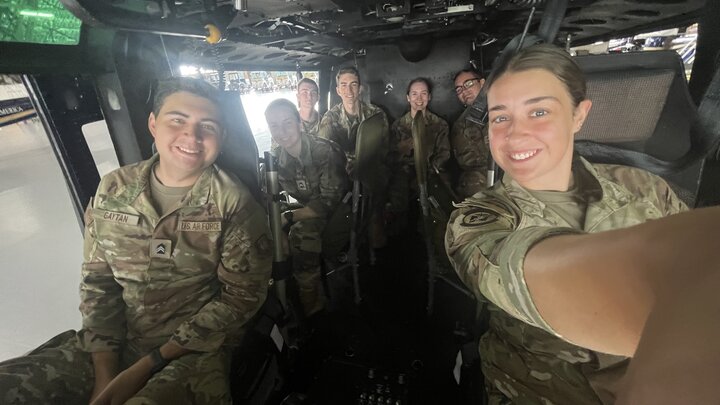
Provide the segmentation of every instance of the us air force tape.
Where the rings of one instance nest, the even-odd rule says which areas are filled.
[[[498,220],[498,214],[485,208],[475,208],[467,211],[462,219],[461,225],[468,227],[473,227],[485,225],[494,222]]]

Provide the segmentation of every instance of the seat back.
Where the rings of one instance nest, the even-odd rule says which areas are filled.
[[[227,120],[226,139],[220,155],[217,160],[217,164],[223,169],[236,175],[250,190],[259,202],[263,201],[259,178],[259,159],[257,146],[245,115],[239,92],[231,91],[224,91],[223,96],[223,110]]]
[[[593,102],[592,110],[581,130],[576,136],[576,150],[590,162],[621,164],[639,167],[664,177],[679,196],[692,207],[694,203],[702,170],[703,159],[709,148],[706,137],[693,127],[697,114],[697,109],[689,94],[684,66],[678,54],[673,51],[658,51],[617,54],[578,56],[574,58],[586,74],[588,85],[588,96]]]

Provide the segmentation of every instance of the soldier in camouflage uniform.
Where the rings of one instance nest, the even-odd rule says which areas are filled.
[[[301,129],[303,134],[315,137],[318,135],[319,126],[322,115],[314,108],[319,99],[318,85],[314,80],[307,78],[302,78],[298,83],[296,96],[297,98],[297,103],[302,125]],[[271,139],[271,150],[273,155],[277,155],[278,143],[273,139]]]
[[[0,364],[0,401],[4,404],[111,404],[230,404],[228,381],[229,353],[241,338],[241,328],[254,315],[266,297],[271,267],[269,231],[265,212],[238,179],[214,166],[224,135],[217,90],[199,79],[171,79],[160,84],[149,123],[159,153],[150,159],[118,169],[103,178],[85,214],[84,259],[80,292],[83,329],[61,334],[26,356]]]
[[[298,110],[301,118],[302,130],[302,134],[307,135],[318,136],[319,126],[322,116],[315,108],[316,105],[319,99],[319,89],[317,84],[314,80],[307,78],[303,78],[298,82],[297,93]]]
[[[387,117],[383,110],[372,104],[362,102],[360,98],[360,88],[361,84],[359,72],[354,67],[347,67],[339,70],[336,76],[336,92],[343,99],[341,103],[328,110],[321,120],[318,133],[320,138],[328,139],[338,144],[345,154],[347,159],[346,169],[350,177],[354,178],[354,166],[357,131],[360,123],[375,115],[381,115],[384,122],[384,126],[381,131],[381,145],[378,152],[381,156],[377,160],[379,164],[375,176],[376,184],[375,188],[370,190],[370,195],[372,202],[371,229],[370,236],[372,247],[377,248],[384,247],[386,240],[382,215],[387,197],[386,193],[390,175],[390,167],[388,163],[389,145],[389,127]]]
[[[532,273],[539,261],[529,253],[557,236],[600,232],[627,227],[687,210],[685,206],[662,179],[642,170],[621,166],[591,164],[581,158],[573,158],[573,137],[582,125],[592,103],[586,99],[584,77],[574,61],[560,49],[549,46],[535,46],[522,51],[499,68],[489,82],[490,142],[493,157],[505,171],[505,177],[490,190],[483,191],[464,201],[452,215],[446,237],[446,249],[453,265],[464,283],[479,297],[490,301],[491,316],[489,332],[481,339],[480,353],[490,404],[612,404],[634,348],[618,344],[616,337],[624,332],[623,313],[644,306],[630,297],[628,305],[622,305],[622,292],[598,302],[599,310],[579,314],[567,323],[558,323],[562,317],[547,309],[547,302],[537,298],[581,291],[577,300],[562,306],[559,313],[572,313],[574,308],[585,308],[584,294],[603,285],[604,267],[593,275],[598,278],[589,291],[572,284],[584,266],[589,266],[598,260],[577,258],[581,265],[563,255],[581,255],[581,246],[545,250],[549,267],[573,266],[563,278],[555,278],[547,284],[531,283],[552,272],[544,268],[545,274]],[[618,286],[629,283],[636,287],[637,278],[631,269],[620,273],[620,281],[610,286],[611,291],[623,291]],[[635,331],[639,335],[645,320],[639,316]],[[599,249],[601,244],[588,243],[586,252]],[[627,332],[627,339],[637,344],[637,336]],[[611,314],[608,327],[600,323]],[[565,279],[569,285],[557,285]]]
[[[485,188],[486,180],[486,175],[490,153],[488,147],[487,129],[466,119],[469,112],[467,108],[455,122],[452,127],[450,138],[454,156],[461,170],[456,189],[459,197],[467,197]],[[475,72],[471,70],[462,70],[456,74],[454,79],[455,91],[460,101],[466,107],[472,104],[480,93],[485,81]]]
[[[272,137],[278,144],[278,178],[281,188],[304,206],[283,212],[283,225],[289,231],[288,238],[291,255],[293,259],[293,273],[298,285],[300,299],[305,315],[309,316],[323,309],[326,301],[321,282],[320,254],[322,253],[322,235],[329,218],[349,189],[349,180],[345,171],[345,155],[333,142],[302,133],[300,116],[292,104],[283,98],[270,103],[266,110],[265,114]]]
[[[446,121],[427,109],[428,104],[431,99],[431,85],[428,79],[422,78],[417,78],[410,81],[407,90],[407,99],[411,109],[391,125],[391,150],[393,155],[397,156],[398,168],[394,170],[389,191],[389,199],[392,211],[401,212],[406,211],[411,189],[416,190],[414,146],[412,132],[412,125],[415,115],[420,111],[423,117],[430,146],[428,146],[426,159],[431,173],[434,173],[433,167],[437,168],[441,175],[445,175],[446,164],[450,156],[450,146],[448,138],[449,127]],[[444,180],[449,181],[449,177]]]

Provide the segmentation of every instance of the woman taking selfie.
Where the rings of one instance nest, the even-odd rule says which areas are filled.
[[[720,222],[720,213],[716,207],[673,216],[687,209],[663,179],[642,170],[624,166],[592,164],[573,153],[574,136],[581,128],[593,104],[587,98],[584,74],[567,53],[551,45],[534,45],[504,59],[486,82],[489,117],[489,139],[492,156],[506,174],[495,186],[466,200],[451,216],[445,242],[451,262],[468,288],[491,302],[490,330],[481,338],[480,353],[490,403],[555,404],[610,404],[619,399],[641,404],[656,400],[684,403],[689,399],[707,398],[699,387],[705,375],[677,379],[678,373],[660,372],[665,367],[684,367],[701,348],[699,335],[717,336],[717,325],[703,329],[701,319],[710,319],[720,306],[707,296],[689,293],[711,282],[718,287],[718,265],[714,263],[713,230]],[[680,302],[700,311],[690,324],[675,309]],[[700,330],[676,335],[672,346],[666,344],[680,324],[684,331]],[[638,359],[627,372],[631,357]]]

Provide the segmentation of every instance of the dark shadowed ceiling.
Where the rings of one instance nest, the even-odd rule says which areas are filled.
[[[117,28],[164,33],[186,37],[177,41],[182,47],[183,61],[204,65],[221,63],[227,67],[312,67],[362,56],[365,47],[378,44],[397,44],[401,49],[410,53],[440,38],[471,38],[478,46],[492,42],[504,43],[522,31],[532,7],[537,7],[529,31],[537,31],[548,0],[389,0],[385,1],[357,0],[249,0],[245,1],[195,0],[60,0],[72,11],[86,22]],[[556,42],[579,45],[650,30],[680,26],[696,21],[706,0],[568,0],[566,12],[560,24]],[[207,23],[215,24],[222,33],[222,41],[214,45],[202,40]]]

